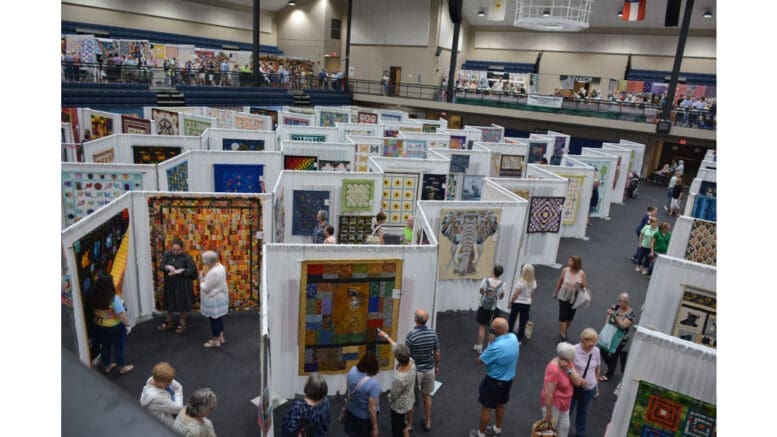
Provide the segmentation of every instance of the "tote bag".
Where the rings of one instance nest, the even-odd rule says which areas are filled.
[[[610,354],[614,353],[625,335],[625,331],[620,329],[615,325],[610,323],[606,323],[599,333],[599,338],[597,344],[601,351],[610,353]]]

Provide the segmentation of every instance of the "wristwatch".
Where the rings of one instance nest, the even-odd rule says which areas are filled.
[[[572,371],[571,368],[568,368],[566,372],[568,375],[571,375]]]

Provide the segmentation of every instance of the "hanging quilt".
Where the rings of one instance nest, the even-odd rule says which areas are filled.
[[[154,277],[154,285],[156,308],[162,308],[164,273],[158,268],[162,255],[169,247],[174,238],[182,238],[187,252],[193,257],[196,266],[202,266],[201,253],[209,250],[216,251],[226,269],[230,303],[230,308],[238,310],[256,309],[261,278],[262,239],[258,238],[262,231],[262,201],[258,198],[221,196],[188,198],[168,196],[153,196],[148,198],[151,253],[151,267]],[[195,307],[199,306],[199,282],[194,280]]]
[[[683,292],[673,330],[672,335],[681,339],[715,348],[717,327],[716,318],[716,297],[715,292],[684,285]]]
[[[276,126],[278,123],[278,111],[260,108],[251,107],[248,111],[252,114],[268,116],[272,119],[273,126]],[[270,127],[265,127],[264,131],[265,130],[273,130],[272,126]]]
[[[478,128],[481,132],[481,142],[497,143],[501,143],[503,135],[503,130],[500,128]]]
[[[481,279],[491,275],[494,264],[494,257],[498,236],[500,209],[442,209],[441,214],[441,221],[439,234],[438,269],[438,280],[461,279]]]
[[[451,135],[450,140],[450,149],[466,149],[466,143],[467,145],[466,136],[457,136]]]
[[[378,114],[365,112],[358,112],[357,116],[359,117],[357,119],[358,123],[378,124]]]
[[[365,244],[367,237],[372,233],[372,217],[367,216],[339,215],[338,237],[337,240],[338,244]]]
[[[498,175],[501,177],[522,177],[524,162],[524,155],[510,155],[502,154],[500,164]]]
[[[198,119],[191,118],[183,115],[184,129],[184,135],[189,136],[201,136],[205,129],[211,128],[212,126],[211,122]]]
[[[167,177],[168,191],[189,192],[188,183],[188,161],[185,161],[177,165],[166,170]]]
[[[327,160],[321,160],[318,162],[320,171],[351,172],[351,164],[349,161]]]
[[[446,196],[446,200],[456,200],[460,183],[460,179],[462,175],[459,173],[455,173],[453,174],[449,174],[447,181]]]
[[[271,127],[266,126],[265,123],[266,119],[259,117],[253,116],[249,114],[239,113],[234,113],[233,120],[234,118],[234,125],[235,129],[250,130],[272,130]]]
[[[404,139],[404,146],[405,150],[404,153],[404,157],[409,158],[422,159],[426,159],[426,141],[422,140],[412,140]]]
[[[115,160],[115,152],[113,147],[97,152],[93,153],[92,158],[92,162],[97,163],[113,163]]]
[[[389,129],[385,129],[383,135],[385,137],[389,137],[394,138],[398,136],[399,134],[399,130]]]
[[[121,116],[122,122],[122,132],[125,134],[140,134],[151,135],[151,124],[150,120],[134,117],[124,114]]]
[[[386,225],[401,225],[405,223],[409,217],[414,214],[418,185],[419,175],[410,173],[384,173],[383,192],[382,210],[387,216]]]
[[[350,115],[346,113],[342,113],[338,112],[321,110],[319,113],[319,127],[336,127],[337,122],[345,123],[349,122]]]
[[[463,155],[453,154],[450,158],[450,173],[465,173],[469,166],[470,160],[470,155]]]
[[[341,212],[372,212],[375,187],[375,181],[370,179],[347,179],[342,181],[341,196]]]
[[[461,200],[480,200],[482,192],[483,184],[483,176],[475,175],[464,175],[463,178],[461,192]]]
[[[302,134],[295,134],[291,133],[290,136],[290,141],[298,141],[311,142],[322,143],[326,142],[327,137],[324,135]]]
[[[425,133],[437,133],[438,125],[434,124],[430,124],[424,123],[422,126],[422,132]]]
[[[445,194],[447,175],[433,174],[424,174],[423,179],[421,197],[422,200],[445,200]]]
[[[284,170],[301,170],[312,171],[317,170],[318,163],[317,162],[317,157],[303,156],[286,155],[284,158]]]
[[[402,115],[400,114],[396,114],[380,112],[380,116],[383,122],[390,121],[402,122]]]
[[[380,328],[389,335],[396,337],[402,284],[402,260],[396,259],[371,260],[303,261],[300,283],[299,326],[299,375],[311,372],[332,373],[345,373],[356,364],[367,350],[373,351],[377,356],[380,369],[387,370],[393,368],[393,354],[391,345],[376,336],[376,329]]]
[[[263,165],[241,164],[214,164],[214,191],[225,193],[264,193],[265,191],[263,172]]]
[[[310,126],[310,121],[308,118],[300,117],[289,116],[283,115],[283,125],[292,126]]]
[[[96,115],[91,115],[91,130],[92,140],[104,137],[113,134],[113,118]]]
[[[501,153],[496,152],[492,152],[490,156],[490,162],[489,177],[497,177],[500,175],[501,161]]]
[[[694,198],[694,202],[692,210],[692,217],[714,222],[716,221],[716,197],[711,197],[696,195]]]
[[[329,213],[330,191],[304,190],[293,190],[292,235],[298,235],[309,236],[313,235],[313,230],[317,225],[316,217],[319,210],[324,210]]]
[[[379,144],[355,144],[355,156],[356,172],[365,172],[369,171],[368,161],[370,156],[382,156],[382,152],[383,146]]]
[[[233,139],[228,139],[224,138],[226,139],[222,139],[222,149],[230,151],[261,151],[265,150],[265,140],[255,140]]]
[[[529,163],[537,163],[544,158],[545,154],[546,154],[547,144],[545,143],[529,142],[529,155],[527,161]]]
[[[581,199],[583,187],[585,179],[584,175],[556,173],[560,176],[568,179],[566,198],[562,212],[562,224],[567,225],[572,225],[575,223],[578,209],[582,199]]]
[[[68,226],[76,222],[129,191],[143,191],[143,181],[142,173],[103,172],[95,171],[85,171],[69,172],[63,171],[61,175],[62,179],[62,187],[63,205],[66,225]]]
[[[182,149],[179,147],[151,146],[132,146],[133,152],[133,162],[136,164],[156,164],[167,160],[180,154]]]
[[[609,178],[612,177],[610,170],[611,161],[608,159],[600,158],[589,156],[575,156],[575,159],[588,165],[593,167],[596,171],[594,177],[600,181],[600,185],[598,188],[599,196],[599,200],[590,211],[590,216],[595,217],[601,217],[604,203],[607,198],[609,189]]]
[[[393,139],[385,138],[384,140],[382,156],[387,157],[400,157],[404,156],[404,140],[400,139]]]
[[[560,165],[561,159],[564,153],[564,149],[566,144],[566,137],[555,136],[554,139],[553,152],[550,163],[552,165]]]
[[[529,200],[530,204],[529,211],[529,216],[527,226],[527,234],[536,233],[558,233],[560,229],[562,214],[562,209],[566,199],[562,197],[550,197],[528,196],[528,192],[524,193],[519,192],[519,195]],[[527,194],[526,198],[520,194]]]
[[[627,437],[667,437],[713,437],[717,435],[716,422],[716,406],[691,397],[653,384],[646,381],[640,381],[636,396],[629,426]]]
[[[158,135],[180,135],[179,130],[179,116],[178,112],[168,111],[153,108],[151,109],[152,119],[156,122],[157,132]]]
[[[217,127],[224,129],[232,129],[234,126],[234,119],[233,121],[234,112],[225,110],[212,108],[208,108],[207,113],[208,117],[215,118],[217,119]]]
[[[716,223],[699,220],[694,220],[692,226],[685,255],[685,259],[691,261],[709,265],[716,266]]]

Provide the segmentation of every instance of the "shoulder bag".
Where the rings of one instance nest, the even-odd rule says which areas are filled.
[[[597,344],[600,350],[611,354],[614,353],[620,344],[624,336],[626,331],[618,328],[614,323],[607,322],[600,332]]]
[[[582,399],[585,390],[584,387],[575,386],[574,389],[573,395],[573,399]],[[593,349],[589,355],[586,366],[583,373],[582,377],[584,380],[588,372],[593,353]]]
[[[347,408],[350,403],[354,393],[356,393],[359,388],[371,377],[365,375],[355,387],[354,387],[353,391],[349,392],[346,389],[345,400],[345,404],[342,408],[340,414],[339,419],[338,419],[340,423],[344,423],[347,413]]]
[[[587,287],[583,287],[577,291],[572,306],[573,309],[578,309],[584,305],[587,307],[590,305],[591,295],[590,291]]]

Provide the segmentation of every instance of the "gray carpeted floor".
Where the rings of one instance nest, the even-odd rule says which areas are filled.
[[[137,399],[154,363],[165,360],[173,364],[187,395],[197,387],[211,387],[218,395],[218,405],[210,417],[219,436],[257,436],[257,410],[249,401],[259,393],[259,320],[257,314],[229,314],[225,320],[226,344],[219,350],[204,349],[200,344],[210,336],[207,320],[198,315],[192,316],[189,330],[183,335],[157,331],[157,321],[137,325],[128,339],[127,359],[137,367],[129,375],[119,376],[116,372],[108,377]],[[592,219],[588,241],[562,238],[557,261],[564,264],[570,255],[581,255],[593,297],[590,307],[579,311],[571,327],[570,339],[576,338],[584,327],[601,328],[605,320],[606,308],[614,302],[617,294],[625,290],[632,295],[632,306],[638,310],[642,305],[649,280],[636,272],[629,258],[637,247],[634,229],[648,205],[658,206],[661,221],[669,219],[661,207],[665,199],[666,188],[641,183],[639,198],[627,201],[627,205],[612,205],[611,220]],[[434,399],[431,434],[422,431],[422,406],[416,410],[414,434],[465,436],[468,429],[477,427],[479,408],[477,400],[478,385],[484,374],[484,367],[476,365],[476,353],[471,349],[476,340],[477,328],[473,312],[448,312],[439,314],[437,328],[442,346],[441,374],[438,379],[444,384]],[[538,288],[531,311],[531,318],[535,325],[533,338],[522,345],[517,371],[505,417],[504,436],[528,435],[532,423],[541,417],[539,397],[545,365],[553,356],[558,335],[557,304],[550,297],[560,270],[537,265]],[[613,381],[601,383],[601,396],[592,402],[589,412],[588,436],[602,436],[616,400],[613,392],[622,375],[619,368]],[[389,410],[385,395],[381,398],[380,435],[390,435]],[[342,429],[335,419],[343,401],[332,398],[333,422],[328,435],[342,435]],[[279,424],[288,406],[276,409],[274,420]]]

